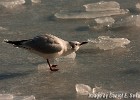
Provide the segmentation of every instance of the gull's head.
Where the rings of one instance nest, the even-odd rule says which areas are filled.
[[[72,48],[72,50],[77,51],[83,44],[87,44],[89,42],[81,42],[81,43],[77,41],[73,41],[69,42],[69,43]]]

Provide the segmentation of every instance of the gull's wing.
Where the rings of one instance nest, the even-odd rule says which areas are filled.
[[[23,48],[28,49],[34,50],[42,53],[46,53],[50,54],[51,53],[55,53],[61,51],[62,49],[61,42],[64,40],[60,41],[62,40],[52,35],[48,34],[44,35],[38,36],[32,39],[30,39],[24,42],[22,45]]]

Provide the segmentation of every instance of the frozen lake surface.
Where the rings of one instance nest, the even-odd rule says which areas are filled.
[[[32,99],[36,98],[36,100],[92,100],[86,96],[78,95],[75,88],[76,84],[85,84],[93,88],[97,86],[109,91],[124,91],[127,93],[136,93],[140,92],[140,30],[139,15],[140,13],[138,0],[114,0],[118,8],[112,8],[115,9],[127,9],[130,11],[126,14],[120,15],[106,16],[114,20],[110,22],[104,18],[100,18],[97,22],[105,20],[105,23],[100,23],[106,26],[110,25],[110,27],[100,27],[99,31],[89,26],[91,22],[95,21],[95,18],[89,19],[60,19],[55,17],[54,15],[62,11],[73,11],[80,12],[85,11],[85,7],[83,5],[87,4],[91,4],[99,2],[98,0],[24,0],[0,0],[0,66],[0,94],[6,94],[4,96],[11,98],[11,96],[18,97],[22,98],[27,97]],[[64,58],[57,59],[53,62],[57,63],[60,70],[57,72],[51,72],[47,66],[46,60],[38,56],[20,48],[16,48],[8,44],[3,43],[4,39],[14,40],[27,39],[31,38],[37,35],[46,34],[44,33],[49,33],[57,36],[65,40],[71,41],[73,40],[84,41],[90,39],[98,39],[99,36],[103,40],[107,38],[115,43],[116,43],[114,39],[123,39],[130,40],[124,48],[121,44],[119,47],[111,49],[104,49],[104,44],[109,42],[103,42],[101,46],[98,40],[98,47],[103,49],[92,48],[92,46],[88,46],[82,47],[79,51],[68,57]],[[112,47],[112,42],[111,42],[108,47]],[[132,98],[128,98],[128,100],[132,100]],[[111,0],[105,0],[106,2]],[[108,7],[107,9],[113,9]],[[94,23],[91,24],[94,26]]]

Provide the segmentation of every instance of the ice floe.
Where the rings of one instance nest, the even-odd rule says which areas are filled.
[[[107,29],[105,28],[110,29],[122,27],[140,27],[140,15],[129,15],[129,16],[118,19],[115,20],[114,18],[110,17],[105,17],[93,19],[95,20],[89,23],[89,28],[92,29],[98,30]]]
[[[39,3],[41,3],[41,0],[0,0],[0,5],[6,8],[10,8],[10,9],[15,7],[19,5],[26,4]]]
[[[32,0],[32,3],[41,3],[41,0]]]
[[[76,53],[74,52],[70,54],[69,55],[60,57],[55,59],[57,61],[63,61],[66,60],[64,61],[68,60],[66,61],[70,60],[74,60],[76,57]]]
[[[89,28],[92,28],[98,30],[103,29],[107,27],[111,27],[112,25],[113,23],[114,25],[115,20],[111,17],[100,17],[102,18],[98,18],[94,19],[94,22],[90,22],[89,24]]]
[[[87,11],[81,12],[76,11],[78,12],[75,12],[61,11],[60,13],[56,13],[55,16],[56,18],[65,19],[86,19],[95,18],[108,16],[117,15],[124,14],[128,13],[128,10],[120,9],[121,10],[117,10],[113,11],[114,10],[107,11],[98,11],[100,12],[96,11],[86,12]]]
[[[124,48],[126,44],[127,46],[130,42],[131,41],[126,38],[111,38],[108,36],[100,36],[96,39],[88,39],[88,41],[89,43],[85,46],[93,48],[94,50],[94,48],[98,48],[102,50],[107,50],[114,49],[120,47]]]
[[[82,95],[90,95],[88,94],[92,92],[92,91],[91,87],[87,85],[83,84],[76,84],[75,86],[77,94]]]
[[[0,27],[0,31],[7,31],[8,29],[1,26]]]
[[[99,93],[103,92],[101,93],[105,92],[104,93],[110,92],[108,90],[104,89],[101,87],[96,86],[93,88],[92,89],[89,85],[81,84],[76,84],[75,87],[77,94],[82,95],[86,95],[95,94],[101,92]]]
[[[126,17],[116,21],[112,26],[112,28],[123,27],[130,27],[135,26],[140,27],[140,15],[133,15]]]
[[[32,95],[30,96],[15,96],[11,94],[0,94],[0,100],[37,100],[34,98],[36,97]]]
[[[13,100],[14,97],[12,96],[14,95],[8,94],[0,94],[0,100]]]
[[[0,3],[0,5],[4,6],[6,8],[13,8],[18,5],[24,4],[25,2],[25,0],[9,0],[11,1],[5,0],[1,0]]]
[[[86,11],[78,11],[74,12],[66,11],[62,11],[58,13],[55,14],[56,19],[57,18],[64,19],[84,19],[95,18],[109,16],[116,15],[125,14],[129,12],[129,11],[128,9],[124,10],[126,9],[120,9],[120,7],[119,3],[113,1],[109,2],[105,2],[103,1],[101,2],[88,4],[83,6],[87,7],[86,8]]]
[[[104,87],[99,87],[95,86],[93,89],[89,86],[84,84],[76,84],[75,86],[77,94],[80,95],[84,95],[89,97],[87,98],[98,99],[108,99],[106,100],[111,99],[115,100],[113,99],[118,100],[126,98],[124,99],[128,98],[126,99],[131,98],[132,98],[130,95],[130,93],[123,91],[111,91],[107,89],[102,88]],[[139,95],[139,94],[137,91],[135,95]]]
[[[83,5],[86,9],[86,11],[105,11],[108,10],[106,11],[111,10],[120,10],[120,4],[118,2],[112,1],[107,2],[103,1],[99,1],[101,2],[87,4]]]
[[[137,3],[136,6],[136,8],[140,10],[140,3]]]

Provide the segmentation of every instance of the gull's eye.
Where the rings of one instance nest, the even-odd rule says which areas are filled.
[[[74,44],[77,46],[79,44]]]

